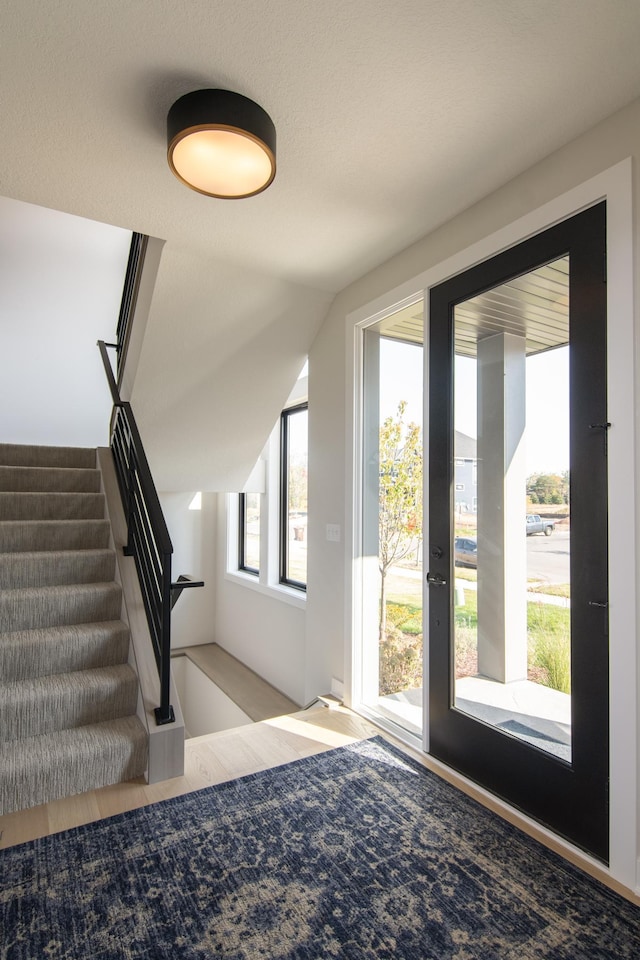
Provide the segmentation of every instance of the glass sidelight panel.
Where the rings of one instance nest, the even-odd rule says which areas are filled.
[[[454,633],[455,708],[509,735],[571,763],[570,564],[569,403],[569,260],[566,256],[456,305],[454,312],[454,513],[452,553],[454,560]]]
[[[280,477],[281,513],[280,518],[281,534],[280,555],[281,567],[280,582],[306,591],[307,577],[308,442],[308,406],[307,403],[285,409],[281,415],[281,466]]]
[[[364,337],[363,596],[362,703],[380,715],[419,737],[422,730],[423,700],[423,623],[422,526],[423,462],[423,301],[419,301],[367,329]]]

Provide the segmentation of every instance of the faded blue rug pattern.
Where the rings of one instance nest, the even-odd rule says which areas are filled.
[[[200,960],[204,958],[294,960],[337,958],[360,960],[628,960],[640,959],[640,910],[569,865],[379,739],[356,744],[1,851],[0,956],[3,960],[128,960]]]

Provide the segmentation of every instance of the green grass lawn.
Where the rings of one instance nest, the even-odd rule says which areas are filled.
[[[570,693],[570,609],[532,602],[527,605],[528,658],[530,679],[566,693]],[[408,639],[420,637],[422,631],[421,580],[408,581],[403,577],[390,577],[387,607],[387,614],[390,630],[399,642],[398,632]],[[456,627],[456,650],[457,676],[477,672],[477,595],[476,591],[466,590],[465,595],[465,605],[455,609]],[[416,682],[412,666],[411,677],[407,677],[406,687]]]
[[[566,598],[570,598],[571,594],[570,588],[570,584],[551,584],[537,583],[529,587],[529,591],[553,596],[558,596]]]

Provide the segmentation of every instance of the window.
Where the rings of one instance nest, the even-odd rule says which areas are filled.
[[[241,493],[239,497],[238,512],[239,528],[238,557],[238,569],[252,574],[259,575],[260,569],[260,493]]]
[[[306,591],[307,573],[307,484],[308,462],[308,403],[286,409],[281,416],[280,445],[281,456],[280,479],[280,583]]]
[[[307,583],[307,465],[308,377],[306,363],[245,485],[244,492],[227,494],[227,560],[225,578],[245,587],[301,609],[305,608]]]

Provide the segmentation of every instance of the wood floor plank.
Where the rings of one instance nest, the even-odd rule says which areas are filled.
[[[143,806],[149,802],[147,795],[148,786],[142,777],[137,780],[114,784],[95,791],[98,808],[100,812],[100,818],[105,818]]]
[[[26,842],[50,834],[50,829],[47,805],[43,804],[26,810],[0,816],[0,849]]]
[[[269,762],[259,754],[259,750],[253,748],[251,744],[241,733],[244,728],[239,728],[227,737],[217,739],[215,746],[215,755],[227,774],[228,780],[269,768]]]
[[[189,784],[191,789],[200,789],[229,779],[228,771],[218,758],[216,751],[213,744],[208,743],[206,738],[197,744],[191,741],[187,744],[185,752],[185,778]]]
[[[47,804],[48,819],[51,833],[59,832],[70,828],[101,819],[101,814],[96,795],[97,791],[89,791],[75,796],[54,801]]]

